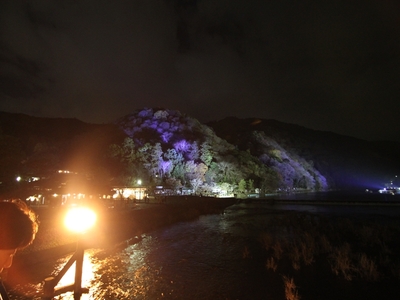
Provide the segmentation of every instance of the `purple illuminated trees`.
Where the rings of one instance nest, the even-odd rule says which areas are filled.
[[[187,141],[183,139],[181,140],[180,140],[173,145],[175,150],[180,153],[184,153],[188,152],[191,147],[190,143]]]
[[[189,157],[187,158],[194,161],[198,161],[198,160],[200,156],[200,150],[196,141],[194,141],[191,145],[189,151],[187,155]]]
[[[162,160],[160,163],[160,172],[159,172],[161,177],[163,178],[165,177],[169,177],[169,175],[173,167],[171,161],[166,161]]]
[[[140,163],[152,182],[165,183],[172,187],[178,188],[183,185],[196,191],[208,194],[219,187],[230,193],[236,190],[240,182],[246,185],[248,180],[252,179],[252,189],[256,185],[265,189],[275,189],[276,173],[267,168],[247,152],[240,151],[233,146],[217,136],[209,127],[201,124],[196,120],[178,112],[164,109],[143,109],[127,116],[118,121],[118,124],[131,139],[121,147],[126,150],[119,152],[123,157],[123,161],[134,166]],[[128,159],[129,154],[133,159]]]

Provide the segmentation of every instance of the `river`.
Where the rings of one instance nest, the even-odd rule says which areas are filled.
[[[268,229],[268,218],[290,211],[309,212],[316,214],[331,214],[364,217],[370,216],[395,218],[400,216],[400,206],[316,205],[288,204],[270,204],[256,202],[252,203],[239,203],[229,207],[222,214],[204,215],[193,221],[180,223],[143,235],[140,241],[132,245],[127,244],[115,249],[88,249],[85,253],[83,276],[83,285],[89,287],[89,293],[82,295],[82,299],[123,300],[128,299],[285,299],[282,277],[284,274],[277,275],[265,268],[265,256],[260,245],[260,234]],[[17,289],[12,292],[11,299],[17,300],[30,299],[41,299],[38,295],[34,296],[32,293],[40,291],[42,280],[52,272],[59,270],[67,262],[68,256],[36,269],[37,282]],[[73,269],[65,275],[60,285],[64,285],[73,282]],[[341,292],[332,292],[326,299],[341,298]],[[73,299],[72,292],[54,299]],[[31,293],[32,296],[21,296],[21,293]],[[350,291],[349,295],[357,294],[357,291]],[[321,293],[328,293],[329,289],[324,289]],[[344,283],[338,283],[339,287]]]

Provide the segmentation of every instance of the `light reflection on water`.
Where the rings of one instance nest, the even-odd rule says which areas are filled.
[[[91,257],[93,264],[97,266],[97,270],[90,290],[91,299],[139,299],[147,294],[151,286],[151,280],[155,271],[146,263],[145,258],[149,242],[140,244],[129,246],[121,250],[116,250],[111,252],[107,251],[101,252]]]
[[[203,216],[193,222],[187,222],[178,224],[143,237],[140,242],[113,253],[100,253],[91,257],[98,266],[91,289],[91,299],[118,299],[122,300],[127,299],[249,299],[255,295],[260,294],[266,297],[270,296],[269,285],[274,283],[265,282],[262,286],[258,285],[260,273],[265,271],[263,265],[254,260],[244,259],[244,251],[247,247],[251,248],[246,233],[251,230],[252,224],[245,228],[243,224],[234,219],[235,214],[228,213],[220,215]]]
[[[83,266],[82,271],[82,287],[89,287],[94,279],[97,266],[93,263],[92,258],[93,253],[95,253],[93,249],[90,251],[86,251],[84,254]],[[75,277],[76,263],[73,263],[72,265],[61,279],[55,288],[57,288],[73,284]],[[55,266],[54,275],[58,273],[68,261],[69,257],[66,257],[59,260]],[[74,299],[72,291],[61,295],[54,298],[57,299],[64,299],[69,300],[69,299],[73,300]],[[91,299],[88,294],[82,294],[81,300],[86,300]]]
[[[145,235],[142,240],[133,245],[124,245],[118,248],[103,250],[90,249],[85,252],[82,285],[90,288],[89,294],[82,294],[82,300],[174,299],[283,299],[283,294],[276,295],[274,286],[282,286],[281,282],[274,282],[268,275],[256,252],[254,244],[260,231],[267,228],[268,219],[272,212],[285,210],[306,211],[317,213],[368,214],[376,213],[389,215],[394,214],[400,215],[399,208],[381,207],[364,207],[297,205],[268,205],[258,204],[238,204],[226,209],[223,214],[203,216],[192,222],[184,222]],[[59,285],[67,285],[73,282],[75,269],[74,265],[61,281]],[[55,274],[59,271],[70,257],[66,257],[54,263]],[[73,293],[68,293],[54,299],[73,299]]]

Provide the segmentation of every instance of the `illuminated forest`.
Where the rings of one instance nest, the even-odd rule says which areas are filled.
[[[0,113],[1,170],[0,175],[2,193],[17,188],[22,184],[14,181],[19,175],[24,183],[35,177],[50,180],[57,169],[71,170],[79,174],[94,187],[100,189],[111,186],[133,186],[139,179],[147,186],[163,186],[174,192],[187,188],[196,194],[209,195],[218,194],[242,197],[253,193],[262,194],[279,191],[317,191],[342,188],[377,188],[384,185],[399,167],[395,154],[400,145],[390,142],[370,142],[327,132],[321,132],[271,120],[229,118],[203,125],[197,120],[178,111],[161,108],[144,108],[129,114],[110,124],[88,124],[75,119],[60,119],[38,118],[20,114]]]

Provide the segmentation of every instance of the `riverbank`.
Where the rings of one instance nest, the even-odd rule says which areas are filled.
[[[238,199],[232,198],[218,198],[190,196],[186,197],[166,197],[163,202],[135,203],[123,207],[113,208],[97,207],[98,215],[97,224],[93,230],[85,234],[83,241],[86,248],[100,248],[104,249],[116,247],[121,243],[140,239],[141,235],[163,227],[167,227],[176,223],[193,220],[202,215],[220,213],[226,208],[236,203]],[[34,268],[47,261],[56,259],[75,251],[77,236],[66,231],[62,223],[66,209],[37,207],[33,209],[38,213],[40,222],[41,222],[37,236],[33,244],[22,251],[18,252],[14,259],[13,265],[7,272],[5,277],[8,284],[12,285],[31,282],[28,269]],[[25,272],[24,279],[19,275]]]

